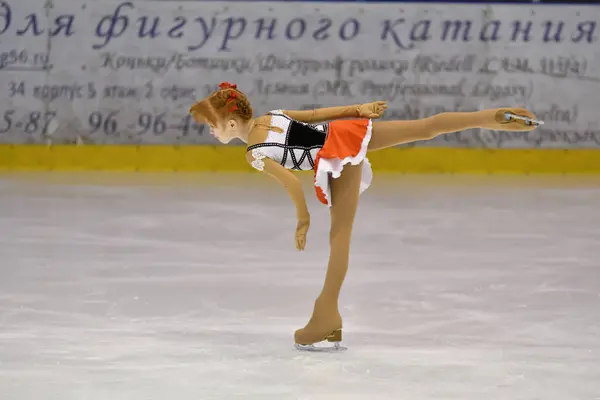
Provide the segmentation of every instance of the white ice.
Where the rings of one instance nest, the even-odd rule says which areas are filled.
[[[328,209],[316,202],[308,179],[305,187],[313,219],[306,252],[298,253],[293,246],[295,211],[284,190],[265,176],[159,174],[1,174],[0,178],[0,400],[71,400],[330,399],[600,400],[600,178],[390,177],[376,175],[373,187],[362,196],[354,231],[351,263],[341,299],[346,352],[335,354],[301,353],[293,348],[293,331],[306,324],[323,280],[328,254]]]

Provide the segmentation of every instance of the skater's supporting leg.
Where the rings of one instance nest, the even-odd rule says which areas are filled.
[[[341,290],[348,268],[351,237],[354,220],[358,204],[362,167],[362,163],[355,166],[349,165],[345,166],[340,177],[331,181],[332,206],[330,210],[331,214],[330,243],[330,256],[324,284],[321,293],[315,303],[313,314],[305,328],[296,331],[295,336],[296,343],[303,344],[311,344],[321,341],[334,330],[342,328],[342,321],[339,313],[338,302]]]
[[[429,117],[417,120],[397,121],[373,121],[372,136],[368,149],[370,151],[379,150],[398,145],[423,140],[430,140],[441,134],[450,133],[475,128],[481,128],[514,131],[527,131],[535,129],[535,126],[528,126],[519,121],[505,122],[503,116],[505,111],[535,119],[534,115],[525,109],[515,108],[505,108],[503,109],[491,109],[473,112],[454,112],[442,113]]]
[[[348,267],[351,237],[354,221],[359,200],[359,194],[362,171],[362,163],[358,165],[346,165],[341,175],[338,179],[332,180],[331,184],[332,204],[330,212],[331,216],[330,237],[330,255],[327,273],[321,297],[333,299],[337,302]]]

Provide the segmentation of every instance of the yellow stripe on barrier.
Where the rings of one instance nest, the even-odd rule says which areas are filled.
[[[85,170],[132,171],[252,171],[244,157],[244,148],[240,146],[174,146],[152,145],[133,146],[121,145],[57,145],[53,146],[33,145],[0,145],[0,170],[57,170],[66,171]],[[369,158],[375,171],[406,173],[477,173],[512,174],[546,173],[571,174],[600,174],[600,149],[470,149],[417,147],[419,148],[395,148],[369,153]]]

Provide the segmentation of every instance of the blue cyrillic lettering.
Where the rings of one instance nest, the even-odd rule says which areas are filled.
[[[450,29],[453,28],[452,39],[450,39],[456,42],[462,29],[462,41],[471,41],[470,32],[472,22],[468,20],[453,20],[455,21],[445,20],[443,26],[442,40],[446,42]]]
[[[429,32],[431,25],[431,20],[421,20],[413,26],[411,30],[410,37],[411,41],[428,41],[431,37]]]
[[[327,31],[332,25],[332,20],[329,18],[320,18],[319,23],[320,27],[316,29],[312,36],[315,40],[320,41],[328,39],[330,36],[328,32]]]
[[[36,15],[34,14],[30,14],[26,17],[26,21],[28,20],[26,27],[22,29],[17,31],[16,34],[19,36],[24,36],[26,32],[30,29],[32,29],[34,37],[35,36],[39,36],[44,33],[44,30],[39,28],[38,25],[38,19]]]
[[[339,35],[341,39],[346,41],[354,39],[358,35],[360,28],[360,24],[358,20],[353,18],[344,22],[341,26],[339,31]],[[349,27],[349,29],[345,28]]]
[[[6,32],[10,26],[11,22],[12,14],[10,6],[5,2],[3,1],[1,2],[0,3],[0,19],[2,19],[2,28],[0,28],[0,35]]]
[[[187,22],[187,18],[179,16],[174,19],[176,24],[168,31],[167,35],[171,38],[180,38],[184,35],[182,27],[183,28]]]
[[[228,45],[230,40],[235,40],[239,38],[243,33],[245,29],[247,23],[246,19],[242,18],[230,18],[225,19],[226,28],[222,43],[219,49],[221,51],[229,51]]]
[[[96,36],[104,38],[104,42],[100,44],[96,44],[92,46],[95,49],[100,49],[106,46],[114,38],[120,37],[126,30],[129,24],[129,17],[120,14],[123,7],[133,9],[134,7],[131,2],[126,2],[121,4],[120,4],[112,15],[107,15],[102,18],[98,24],[96,30]]]
[[[513,41],[517,41],[519,34],[522,34],[523,38],[522,40],[525,42],[529,42],[531,40],[531,36],[532,22],[530,21],[527,22],[524,28],[522,26],[522,21],[514,21],[513,24],[513,33],[511,39]]]
[[[149,17],[145,16],[138,19],[140,25],[139,27],[138,36],[141,38],[149,37],[153,38],[157,37],[160,33],[158,32],[159,18],[155,16],[150,28],[147,28],[148,22]]]
[[[479,39],[483,42],[494,42],[499,40],[499,30],[502,23],[498,20],[493,20],[485,23],[481,29]]]
[[[290,21],[286,27],[285,34],[288,40],[296,40],[300,38],[304,35],[306,28],[306,21],[300,18],[296,18]],[[296,35],[293,35],[293,29],[298,31]],[[294,29],[296,25],[299,28]]]
[[[210,21],[210,25],[209,27],[203,17],[199,17],[195,19],[201,25],[203,37],[201,42],[197,45],[193,46],[188,46],[188,51],[192,51],[196,50],[200,48],[206,43],[213,33],[216,26],[216,18],[212,17]]]
[[[68,37],[72,36],[75,32],[74,33],[73,27],[75,16],[73,15],[61,15],[56,18],[54,22],[56,28],[52,31],[50,33],[51,36],[57,36],[64,28],[64,37]]]
[[[580,42],[584,37],[587,37],[586,42],[591,43],[595,41],[594,33],[596,26],[596,21],[586,21],[578,24],[577,32],[580,34],[577,36],[573,35],[572,41],[576,43]]]
[[[383,30],[381,36],[381,40],[387,40],[389,34],[396,46],[402,49],[410,49],[414,48],[414,43],[410,43],[408,46],[404,45],[395,29],[397,25],[407,21],[403,18],[397,19],[392,22],[391,20],[385,20],[383,23]]]
[[[562,40],[561,34],[564,26],[564,22],[562,21],[559,22],[555,32],[553,34],[552,32],[554,25],[553,21],[545,21],[545,28],[543,37],[543,41],[546,42],[554,41],[555,42],[561,42]]]
[[[255,21],[257,25],[257,29],[255,37],[256,39],[260,39],[261,38],[261,34],[264,30],[268,33],[267,34],[266,40],[271,40],[275,39],[274,31],[276,24],[277,20],[273,18],[266,27],[265,24],[266,19],[265,18],[261,18]]]

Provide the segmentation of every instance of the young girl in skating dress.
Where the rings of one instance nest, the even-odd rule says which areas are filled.
[[[294,335],[296,347],[302,349],[317,349],[312,345],[325,340],[335,343],[337,350],[342,338],[342,319],[339,311],[338,300],[348,267],[352,228],[360,194],[371,185],[372,172],[367,153],[410,142],[433,139],[438,135],[475,128],[510,131],[532,131],[539,123],[531,112],[521,108],[500,108],[469,112],[448,112],[417,120],[373,121],[382,115],[387,106],[385,101],[309,110],[275,110],[254,119],[251,105],[247,98],[234,84],[222,83],[217,91],[192,106],[190,112],[196,122],[209,125],[212,133],[220,142],[227,143],[236,138],[247,144],[246,158],[252,167],[274,178],[285,187],[295,205],[298,223],[295,234],[295,247],[304,251],[310,219],[301,183],[291,170],[314,170],[314,188],[319,201],[330,208],[330,256],[323,288],[315,302],[312,316],[304,328],[297,330]]]

